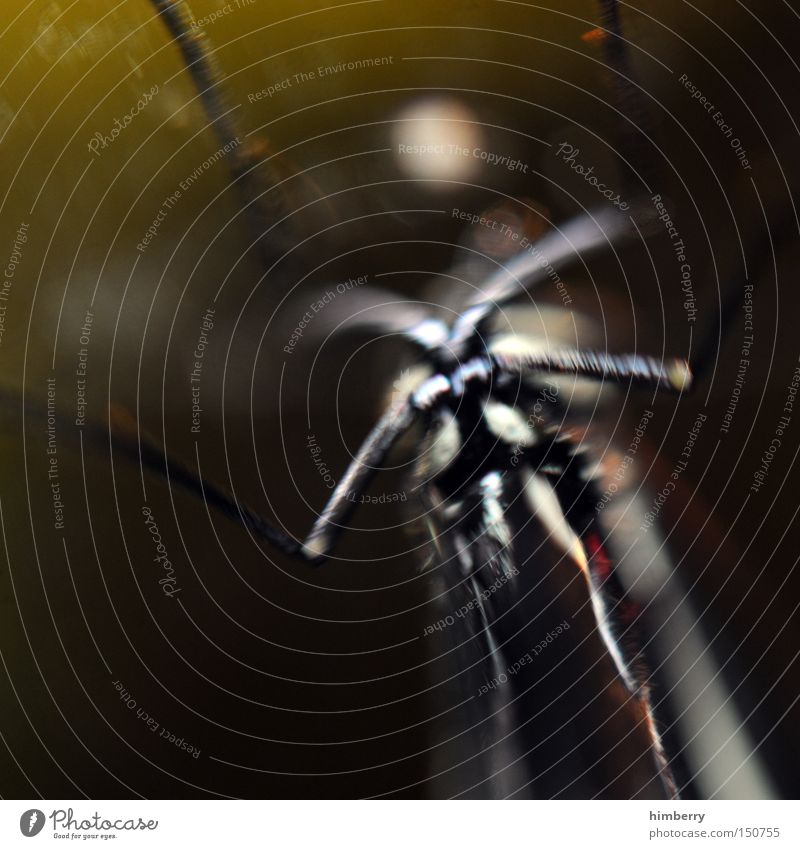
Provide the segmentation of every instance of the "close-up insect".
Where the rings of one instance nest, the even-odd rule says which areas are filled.
[[[791,319],[797,298],[791,272],[800,229],[795,205],[799,12],[794,3],[653,2],[482,0],[436,4],[365,0],[329,6],[307,2],[133,0],[85,5],[35,1],[7,16],[0,106],[7,267],[0,285],[0,355],[3,359],[0,615],[0,794],[14,798],[783,799],[796,795],[798,609],[795,403],[800,357]]]

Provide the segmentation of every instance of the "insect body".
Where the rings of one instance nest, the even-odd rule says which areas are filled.
[[[599,628],[619,675],[640,706],[668,794],[677,793],[652,717],[645,674],[633,625],[636,613],[614,575],[604,544],[604,533],[595,520],[594,506],[598,498],[584,454],[556,424],[531,413],[536,403],[536,392],[523,377],[541,378],[540,371],[634,379],[671,390],[686,388],[689,376],[685,364],[677,360],[667,365],[646,357],[621,357],[568,350],[542,352],[522,337],[495,337],[480,330],[491,310],[481,305],[466,311],[448,334],[441,328],[442,343],[426,352],[432,367],[439,369],[409,397],[408,405],[425,419],[428,430],[416,471],[416,487],[424,490],[434,518],[429,524],[435,539],[449,536],[438,562],[459,573],[478,617],[472,628],[481,636],[486,664],[502,687],[505,650],[495,620],[490,590],[498,582],[513,582],[520,569],[516,552],[522,531],[509,521],[511,503],[521,495],[522,507],[538,520],[546,539],[583,573],[589,589]],[[528,557],[522,568],[536,570],[536,559]]]
[[[359,293],[361,310],[349,324],[398,334],[415,347],[426,375],[418,385],[394,401],[365,440],[305,539],[297,539],[170,457],[124,418],[115,422],[116,441],[134,457],[188,489],[284,553],[305,564],[320,565],[329,557],[353,509],[391,449],[413,424],[420,423],[424,431],[415,468],[415,490],[421,494],[436,562],[464,591],[474,614],[469,622],[482,665],[482,680],[492,684],[491,712],[496,732],[488,769],[502,776],[492,794],[506,795],[515,790],[511,767],[525,759],[524,747],[510,742],[520,705],[503,679],[507,650],[517,637],[516,618],[491,600],[486,589],[498,580],[515,584],[518,575],[536,571],[535,549],[529,551],[510,515],[521,511],[536,520],[545,538],[586,582],[599,633],[618,675],[637,707],[668,796],[677,793],[652,715],[646,674],[634,632],[636,613],[618,580],[593,508],[598,500],[587,461],[556,415],[532,415],[538,391],[550,379],[565,375],[680,392],[688,387],[691,373],[685,361],[548,346],[519,335],[497,335],[493,325],[504,305],[542,284],[549,274],[632,237],[631,217],[609,207],[587,212],[551,230],[527,250],[499,264],[481,280],[476,294],[459,308],[456,320],[446,322],[402,298],[385,299],[379,290]],[[224,142],[235,134],[218,94],[215,75],[199,40],[190,33],[177,3],[153,2],[180,47],[216,132]],[[262,194],[254,176],[255,162],[237,160],[231,171],[250,210],[262,216],[270,213],[258,203]],[[260,240],[265,267],[269,267],[273,245]]]
[[[369,311],[372,327],[391,327],[418,348],[428,374],[415,389],[395,400],[364,442],[304,541],[300,542],[180,464],[168,459],[166,469],[171,480],[187,487],[285,553],[307,564],[321,565],[330,554],[351,513],[394,444],[416,421],[425,429],[415,473],[415,486],[430,509],[428,523],[441,568],[457,571],[478,618],[473,627],[484,647],[485,679],[502,675],[504,653],[484,590],[495,580],[509,581],[523,569],[535,569],[530,557],[517,564],[517,540],[507,517],[511,501],[520,493],[528,510],[544,527],[545,535],[585,577],[600,632],[619,675],[638,705],[669,795],[676,793],[651,713],[645,673],[633,633],[635,614],[615,576],[592,507],[597,501],[587,464],[567,433],[562,433],[558,424],[530,413],[536,403],[536,381],[566,375],[625,382],[680,392],[689,385],[690,373],[684,361],[563,348],[546,349],[520,336],[498,336],[490,330],[499,308],[523,288],[531,288],[543,279],[542,263],[526,256],[508,264],[486,281],[485,296],[467,307],[451,326],[402,304]],[[538,243],[550,266],[562,267],[599,249],[611,234],[620,238],[627,224],[615,214],[601,213],[572,221]],[[136,445],[131,434],[128,449],[158,471],[165,471],[163,454],[155,444]]]

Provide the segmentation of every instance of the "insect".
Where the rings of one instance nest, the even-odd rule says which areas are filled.
[[[354,509],[395,444],[414,425],[422,426],[413,490],[422,494],[435,557],[443,571],[453,571],[473,613],[470,624],[480,644],[484,680],[492,680],[491,713],[513,715],[504,668],[514,635],[498,642],[508,623],[498,625],[487,592],[494,582],[513,581],[521,568],[536,568],[519,550],[518,533],[509,520],[512,504],[522,504],[542,524],[546,538],[584,576],[605,648],[639,712],[639,724],[645,731],[667,796],[678,794],[654,720],[644,662],[635,634],[635,611],[614,571],[594,508],[598,498],[586,455],[553,416],[529,416],[545,380],[563,375],[680,393],[690,388],[691,374],[687,361],[564,347],[546,348],[519,334],[497,335],[492,326],[505,307],[523,292],[531,292],[554,273],[633,236],[630,219],[608,205],[594,209],[556,227],[482,280],[478,291],[449,322],[395,297],[393,307],[382,306],[374,289],[356,304],[368,308],[351,325],[393,332],[418,351],[417,367],[424,373],[418,384],[393,402],[364,441],[304,540],[297,540],[185,466],[164,456],[158,445],[136,436],[129,424],[117,422],[117,436],[142,462],[187,488],[285,554],[306,565],[321,566],[333,550]],[[190,30],[178,2],[153,2],[179,46],[221,144],[227,144],[237,135],[223,104],[214,71],[197,33]],[[244,153],[231,170],[251,213],[256,235],[261,219],[277,213],[264,207],[255,164]],[[502,776],[491,793],[504,795],[512,770],[500,765],[495,771]],[[618,29],[617,3],[603,3],[611,33]],[[503,735],[488,747],[496,750],[490,762],[498,765],[497,752],[509,747]],[[259,244],[268,267],[275,247],[261,238]],[[617,42],[610,48],[618,65],[627,70]]]

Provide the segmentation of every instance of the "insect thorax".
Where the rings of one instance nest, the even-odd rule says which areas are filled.
[[[448,374],[438,374],[426,381],[420,393],[423,397],[435,397],[428,410],[429,426],[418,463],[417,472],[421,479],[435,485],[445,498],[457,497],[490,473],[509,474],[519,462],[519,458],[540,441],[542,429],[538,423],[543,418],[529,411],[535,405],[529,390],[521,381],[493,373],[487,361],[477,358],[455,368]]]

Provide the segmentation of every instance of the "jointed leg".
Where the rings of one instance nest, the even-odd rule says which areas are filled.
[[[666,752],[656,724],[650,693],[647,667],[640,649],[640,639],[635,626],[638,610],[624,592],[603,547],[601,536],[595,528],[581,534],[588,556],[587,580],[601,635],[606,643],[630,692],[637,698],[642,714],[642,719],[649,736],[665,789],[671,798],[678,798],[678,792]]]
[[[219,74],[216,69],[212,58],[204,46],[205,35],[200,29],[191,27],[187,21],[181,0],[150,0],[180,49],[186,67],[193,80],[210,124],[223,147],[230,145],[235,146],[238,135],[235,123],[224,103],[219,82]]]
[[[287,554],[301,558],[308,563],[319,564],[326,559],[343,529],[340,523],[345,521],[355,506],[355,501],[364,491],[393,444],[411,424],[416,413],[406,398],[389,408],[365,440],[303,544],[295,540],[219,487],[204,480],[198,473],[182,463],[164,455],[163,450],[149,436],[137,434],[133,421],[127,416],[118,414],[112,418],[111,432],[115,445],[137,462],[177,483],[234,521],[240,521],[253,533]]]
[[[617,130],[615,144],[618,154],[630,168],[635,169],[644,183],[648,194],[658,191],[659,173],[657,158],[661,153],[645,149],[642,139],[652,139],[653,133],[650,111],[644,101],[644,96],[630,58],[627,41],[623,35],[618,0],[599,0],[602,27],[607,33],[602,43],[607,64],[614,73],[613,85],[614,105],[621,115],[616,122]],[[634,198],[641,194],[641,187],[628,178],[628,189]]]
[[[523,290],[531,291],[551,278],[552,273],[573,264],[584,262],[589,256],[609,249],[609,247],[635,235],[636,231],[631,225],[629,217],[609,205],[581,213],[551,229],[523,250],[504,263],[486,279],[477,292],[467,303],[471,308],[464,313],[455,326],[456,337],[461,329],[466,335],[495,312],[498,306],[520,295]]]
[[[269,209],[266,202],[268,187],[262,185],[255,167],[259,164],[243,131],[238,125],[225,101],[221,79],[213,58],[205,46],[206,34],[200,29],[189,25],[182,0],[150,0],[179,48],[185,65],[193,81],[211,127],[221,148],[225,149],[232,179],[241,196],[252,230],[252,238],[257,242],[265,272],[279,257],[278,252],[268,248],[263,237],[266,228],[286,217],[287,211],[277,190],[272,191]]]
[[[574,527],[582,545],[578,558],[586,579],[600,634],[626,688],[634,696],[641,711],[643,725],[648,734],[664,787],[671,798],[678,798],[678,791],[661,738],[656,726],[650,695],[648,672],[637,627],[639,610],[628,596],[605,549],[602,530],[597,521],[594,509],[597,499],[594,487],[586,484],[584,475],[580,474],[581,457],[568,451],[569,442],[555,443],[555,449],[565,448],[562,457],[552,459],[573,464],[574,473],[554,476],[553,484],[562,508],[569,513],[569,522],[564,524],[563,532],[572,536]],[[571,548],[567,539],[563,541],[564,546]]]
[[[335,489],[330,499],[313,526],[301,549],[303,556],[311,562],[317,562],[324,559],[343,530],[341,523],[346,520],[354,508],[354,500],[350,499],[363,493],[392,446],[414,421],[416,411],[407,399],[402,399],[389,407],[365,440]]]
[[[516,374],[555,373],[613,380],[621,382],[631,380],[639,384],[675,391],[684,391],[690,387],[691,373],[685,360],[672,358],[662,361],[650,356],[625,354],[612,354],[607,352],[561,348],[544,351],[533,348],[527,349],[521,347],[515,350],[504,350],[498,347],[491,352],[492,362],[500,371]]]

